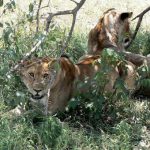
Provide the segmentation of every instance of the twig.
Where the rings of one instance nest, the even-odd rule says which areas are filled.
[[[150,6],[147,8],[142,12],[138,15],[132,19],[132,21],[141,16],[142,16],[150,10]]]
[[[75,24],[77,14],[73,14],[73,18],[71,28],[66,41],[61,51],[61,53],[64,53],[66,48],[67,48],[67,46],[71,38]]]
[[[48,7],[49,7],[50,0],[49,0],[46,6],[41,7],[40,9],[42,9]]]
[[[62,15],[66,15],[73,14],[71,15],[76,14],[77,14],[77,12],[82,6],[86,0],[81,0],[80,3],[77,4],[75,8],[71,10],[59,11],[55,13],[49,13],[49,15],[47,19],[46,29],[45,29],[48,33],[49,27],[49,26],[54,16]]]
[[[69,0],[71,1],[77,4],[79,3],[74,0]]]
[[[1,14],[0,17],[0,18],[5,14],[6,10],[7,9],[4,9]]]
[[[7,5],[9,2],[5,4],[6,5],[2,7],[5,8],[3,10],[1,14],[0,13],[0,18],[4,15],[8,8],[8,5]],[[7,7],[6,8],[6,6],[7,6]]]
[[[133,17],[132,21],[136,19],[137,18],[139,18],[137,23],[133,36],[132,34],[132,39],[131,40],[125,48],[127,49],[132,43],[134,40],[140,27],[143,17],[145,14],[146,13],[149,11],[150,11],[150,7],[147,8],[142,12],[134,18]]]
[[[43,0],[39,0],[39,2],[36,16],[36,34],[39,30],[39,12],[41,7],[42,1]]]
[[[133,53],[126,51],[122,51],[124,52],[120,52],[124,54],[126,60],[130,61],[131,62],[135,65],[137,66],[141,66],[144,62],[146,59],[146,57],[142,55]]]
[[[10,69],[10,71],[6,74],[8,75],[12,72],[16,71],[22,62],[28,58],[39,49],[37,48],[42,44],[46,37],[48,33],[50,24],[54,16],[63,15],[67,15],[71,14],[73,15],[73,19],[71,28],[67,39],[64,45],[64,47],[67,47],[67,45],[72,35],[73,30],[75,25],[76,16],[78,11],[82,6],[86,0],[82,0],[78,3],[75,4],[77,4],[75,8],[71,10],[61,11],[59,11],[55,13],[49,13],[49,15],[46,20],[46,25],[45,30],[43,34],[42,38],[40,38],[40,39],[31,50],[30,52],[26,53],[22,60],[20,62]]]

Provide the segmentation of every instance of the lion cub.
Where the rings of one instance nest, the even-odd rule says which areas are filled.
[[[44,114],[48,114],[48,113],[52,114],[56,112],[56,111],[60,111],[64,110],[65,106],[66,106],[68,101],[71,97],[73,92],[74,87],[75,73],[75,67],[73,63],[66,57],[62,57],[57,60],[57,59],[46,57],[42,58],[35,58],[23,62],[19,69],[19,71],[21,78],[31,94],[31,100],[30,98],[31,106],[38,108],[40,108]]]

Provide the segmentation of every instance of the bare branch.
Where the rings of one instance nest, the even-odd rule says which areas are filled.
[[[39,0],[39,2],[36,16],[36,34],[39,30],[39,12],[41,7],[42,1],[43,0]]]
[[[47,7],[51,7],[49,6],[50,4],[50,0],[49,0],[46,6],[41,7],[40,9],[46,8]]]
[[[126,60],[127,60],[133,63],[134,65],[139,66],[143,65],[145,60],[146,60],[146,56],[145,56],[138,54],[133,53],[125,51],[122,51],[124,52],[120,52],[124,54]]]
[[[76,7],[74,9],[70,10],[63,11],[59,11],[55,13],[50,13],[47,19],[46,30],[45,28],[46,32],[48,32],[50,23],[51,23],[52,19],[54,16],[63,15],[68,15],[72,14],[73,16],[73,18],[71,28],[68,35],[67,39],[64,45],[63,44],[62,53],[66,52],[65,51],[65,50],[67,47],[72,35],[74,29],[77,13],[78,11],[82,6],[86,0],[81,0],[80,3],[77,3],[76,1]],[[74,0],[72,1],[75,2]]]
[[[73,14],[73,18],[71,28],[66,41],[61,51],[63,53],[65,53],[65,49],[66,49],[70,40],[74,29],[76,19],[76,15],[78,14]]]
[[[79,3],[74,0],[69,0],[75,3],[76,4],[77,4]]]
[[[132,21],[139,17],[144,16],[144,14],[148,12],[149,10],[150,12],[150,6],[147,8],[142,12],[138,15],[132,19]]]
[[[5,8],[0,15],[0,18],[5,14],[6,10]]]
[[[133,17],[132,21],[136,19],[137,18],[139,18],[137,24],[133,35],[131,40],[126,47],[127,48],[131,45],[134,40],[141,25],[141,24],[143,17],[145,14],[146,13],[149,11],[150,11],[150,7],[147,8],[142,12],[134,18]]]
[[[63,11],[59,11],[55,13],[49,13],[49,15],[47,19],[46,29],[45,29],[48,33],[49,27],[49,26],[54,16],[62,15],[66,15],[73,14],[71,15],[76,14],[77,14],[78,11],[82,6],[86,0],[81,0],[80,3],[78,3],[76,7],[74,9],[70,10]]]

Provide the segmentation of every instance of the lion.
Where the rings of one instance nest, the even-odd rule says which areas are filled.
[[[101,17],[95,27],[89,32],[88,41],[88,54],[93,54],[98,55],[96,54],[101,54],[102,50],[109,47],[113,48],[118,51],[123,51],[131,40],[131,33],[130,29],[129,18],[131,18],[132,14],[132,12],[122,12],[120,13],[113,8],[111,9],[110,9],[105,12],[104,11],[103,17]]]
[[[118,78],[122,78],[124,81],[126,88],[130,91],[134,91],[136,88],[136,80],[138,76],[136,69],[136,66],[130,62],[129,61],[125,61],[125,63],[121,62],[118,62],[115,67],[112,67],[112,70],[111,70],[107,73],[107,77],[106,77],[108,81],[104,88],[104,90],[108,92],[112,92],[112,94],[115,90],[114,86],[116,81]],[[86,55],[82,57],[81,57],[79,61],[76,65],[76,72],[78,80],[82,82],[82,83],[85,81],[90,82],[94,77],[96,73],[101,72],[101,64],[99,63],[101,59],[101,56],[99,55]],[[81,89],[76,89],[83,92],[84,91],[88,91],[89,89],[90,88],[86,89],[81,87]]]
[[[19,68],[19,73],[22,80],[28,89],[28,90],[31,94],[30,102],[32,107],[34,107],[40,109],[43,114],[53,114],[58,111],[63,111],[69,100],[72,96],[74,87],[75,73],[75,65],[71,62],[69,58],[65,56],[63,56],[58,59],[48,57],[38,58],[33,58],[29,60],[27,60],[22,63]]]

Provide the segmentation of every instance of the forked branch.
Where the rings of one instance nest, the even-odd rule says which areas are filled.
[[[49,16],[47,18],[47,22],[45,30],[48,32],[49,28],[49,26],[54,16],[64,15],[68,15],[73,14],[71,15],[76,15],[78,11],[82,6],[86,0],[82,0],[78,3],[76,3],[76,7],[75,8],[71,10],[59,11],[55,13],[49,13]]]
[[[126,47],[127,48],[131,45],[134,40],[141,25],[142,20],[144,15],[149,11],[150,11],[150,7],[147,8],[142,12],[138,15],[132,19],[132,21],[138,18],[139,18],[137,24],[133,35],[131,40]]]
[[[64,44],[62,49],[62,53],[64,53],[64,52],[67,47],[72,35],[74,28],[76,19],[77,13],[82,6],[85,2],[87,0],[81,0],[79,3],[73,0],[70,1],[73,1],[76,5],[76,7],[74,9],[70,10],[63,11],[59,11],[55,13],[49,13],[49,15],[47,19],[47,23],[46,26],[45,31],[48,32],[50,24],[54,16],[63,15],[73,15],[72,24],[67,38],[65,43]]]

